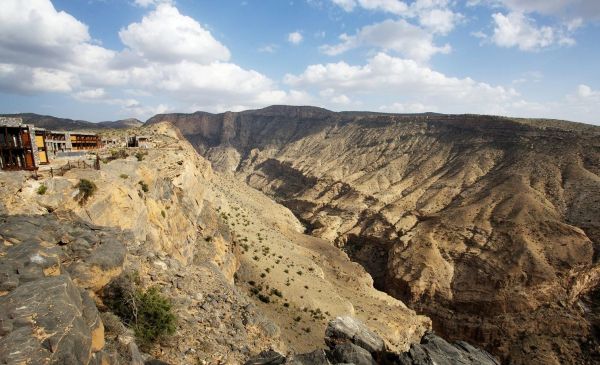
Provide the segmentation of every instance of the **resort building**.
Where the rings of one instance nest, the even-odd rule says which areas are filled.
[[[35,131],[33,126],[23,124],[21,118],[10,118],[0,117],[0,169],[5,170],[36,170],[40,162],[35,137]]]
[[[91,150],[99,149],[102,145],[101,139],[96,133],[51,131],[42,128],[38,128],[23,123],[21,118],[10,118],[0,117],[0,170],[35,170],[41,165],[48,164],[52,158],[70,156],[80,156]]]

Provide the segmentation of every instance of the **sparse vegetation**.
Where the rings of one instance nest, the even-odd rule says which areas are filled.
[[[139,151],[135,153],[135,157],[136,157],[138,161],[143,161],[144,158],[147,154],[147,152],[146,152]]]
[[[45,194],[47,190],[47,186],[43,184],[39,186],[37,190],[37,194],[42,195],[44,195]]]
[[[90,197],[94,194],[97,189],[97,187],[92,181],[85,179],[81,179],[77,185],[76,186],[79,190],[79,192],[76,197],[76,198],[79,202],[81,205],[85,204]]]
[[[132,273],[121,276],[107,287],[104,291],[104,302],[116,315],[120,317],[125,324],[134,330],[137,340],[142,346],[147,347],[161,338],[175,333],[176,327],[176,317],[172,310],[172,305],[169,299],[160,292],[158,287],[154,286],[145,289],[139,288],[139,280],[135,280]]]
[[[149,191],[149,187],[148,186],[145,182],[141,181],[138,182],[138,183],[140,186],[143,192],[146,193]]]
[[[126,174],[122,174],[121,173],[120,178],[125,179],[129,178],[130,177]]]

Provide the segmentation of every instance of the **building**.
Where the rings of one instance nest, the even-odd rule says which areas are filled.
[[[127,147],[132,147],[149,148],[150,146],[150,138],[147,136],[141,136],[133,135],[135,136],[128,137]]]
[[[56,154],[67,152],[71,150],[70,138],[67,138],[67,132],[46,131],[46,148],[48,155],[54,158],[58,155]]]
[[[80,151],[93,150],[101,148],[101,137],[94,133],[76,132],[67,132],[71,145],[72,151]]]
[[[5,170],[35,170],[39,167],[40,161],[37,146],[34,126],[23,124],[21,118],[10,118],[0,117],[0,169]]]
[[[101,142],[103,147],[105,148],[109,148],[126,147],[126,142],[121,138],[110,138],[106,137],[108,138],[102,138]]]
[[[43,129],[35,128],[35,143],[38,150],[39,161],[40,165],[47,164],[49,163],[49,158],[47,150],[46,135],[46,131]]]
[[[71,156],[80,156],[91,150],[99,149],[102,145],[101,139],[97,134],[84,132],[73,132],[51,131],[22,123],[22,118],[10,118],[0,117],[0,170],[36,170],[41,165],[48,164],[52,158]]]

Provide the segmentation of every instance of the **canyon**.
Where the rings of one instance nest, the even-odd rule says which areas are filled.
[[[143,148],[112,145],[82,158],[86,163],[58,159],[37,172],[15,171],[0,173],[0,363],[92,364],[358,364],[592,364],[600,361],[600,264],[600,127],[561,121],[475,115],[389,114],[362,112],[335,112],[313,107],[275,106],[263,109],[219,114],[204,113],[155,115],[142,126],[132,120],[101,125],[96,129],[102,137],[123,142],[126,136],[145,135],[150,142]],[[169,305],[176,320],[172,333],[149,344],[113,303],[127,297],[114,296],[125,287],[156,291]],[[43,116],[53,127],[71,129],[75,121]],[[84,182],[94,187],[83,199]]]
[[[415,114],[407,115],[352,112],[336,113],[313,107],[272,106],[266,109],[218,114],[205,113],[156,115],[146,125],[167,121],[177,127],[203,157],[210,161],[214,169],[270,196],[293,212],[311,236],[327,241],[363,267],[372,276],[375,287],[406,303],[409,307],[431,318],[435,332],[449,339],[471,341],[511,364],[540,364],[591,363],[599,361],[598,322],[600,223],[600,127],[569,122],[472,115]]]

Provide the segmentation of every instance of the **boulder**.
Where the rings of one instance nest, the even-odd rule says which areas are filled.
[[[9,330],[0,340],[0,363],[11,364],[23,363],[42,364],[88,364],[92,358],[93,339],[96,323],[92,318],[98,318],[97,310],[93,307],[87,307],[82,299],[81,292],[67,275],[60,275],[44,278],[23,284],[8,294],[0,298],[0,320]]]
[[[402,365],[451,365],[455,364],[476,365],[500,365],[500,362],[484,350],[476,348],[468,343],[460,341],[454,344],[449,343],[440,337],[428,331],[423,337],[420,344],[413,344],[409,351],[400,355],[398,363]]]
[[[366,350],[372,354],[377,354],[383,352],[385,349],[385,344],[382,338],[368,328],[360,321],[350,316],[343,316],[329,322],[325,334],[325,343],[331,348],[335,348],[338,344],[349,343],[354,344]]]
[[[331,357],[337,363],[350,363],[356,365],[377,365],[377,363],[368,351],[362,348],[351,343],[344,343],[338,345],[333,349]]]
[[[283,355],[273,350],[266,350],[268,351],[263,351],[257,355],[253,356],[249,360],[245,362],[245,365],[279,365],[285,363],[286,359]]]
[[[309,353],[303,354],[293,355],[288,358],[285,363],[287,365],[331,365],[330,361],[328,360],[327,355],[324,350],[320,349]]]

